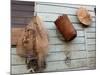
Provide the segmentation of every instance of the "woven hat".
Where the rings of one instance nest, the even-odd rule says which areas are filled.
[[[92,17],[91,16],[86,8],[80,7],[77,11],[77,16],[80,22],[86,26],[87,26],[91,25],[92,21]]]

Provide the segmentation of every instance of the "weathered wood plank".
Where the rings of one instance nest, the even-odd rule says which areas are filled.
[[[88,44],[96,44],[96,39],[87,39],[86,42]]]
[[[48,62],[53,61],[64,61],[66,57],[64,52],[59,52],[55,53],[49,53],[47,59]],[[69,58],[73,59],[77,59],[86,58],[86,52],[84,51],[74,51],[76,52],[71,52],[71,57]],[[12,55],[12,64],[23,64],[24,62],[24,60],[23,60],[17,55]]]
[[[63,7],[70,8],[74,8],[78,9],[80,7],[84,7],[88,9],[90,11],[94,11],[94,9],[95,5],[86,5],[74,4],[70,4],[66,3],[68,4],[64,3],[55,3],[43,2],[37,2],[38,5],[47,5],[54,6]]]
[[[59,61],[52,62],[48,62],[47,64],[47,68],[43,71],[47,72],[50,71],[55,71],[59,70],[64,69],[67,71],[67,69],[73,68],[82,67],[86,66],[88,64],[84,61],[86,61],[86,59],[82,59],[78,60],[71,60],[71,62],[69,66],[64,63],[66,62],[62,61],[57,62]],[[27,69],[26,70],[26,65],[15,65],[17,66],[12,66],[13,71],[12,72],[13,74],[22,73],[29,73]],[[53,64],[53,68],[52,66]],[[20,70],[20,71],[19,72],[19,70]],[[24,71],[21,71],[22,70]]]
[[[20,25],[18,26],[27,25],[29,23],[31,18],[12,18],[12,22],[11,22],[13,27],[14,26]],[[44,26],[48,29],[56,29],[54,22],[44,22]],[[73,26],[76,28],[74,29],[82,30],[83,29],[82,25],[73,23]],[[94,27],[94,23],[93,26],[90,27]]]
[[[17,24],[22,25],[26,25],[30,22],[31,18],[17,18],[17,15],[16,17],[12,17],[12,19],[11,23],[13,26]]]
[[[11,55],[11,64],[20,64],[18,65],[22,64],[25,64],[25,58],[23,58],[17,55]]]
[[[95,33],[96,32],[96,28],[89,28],[89,27],[84,30],[87,32]]]
[[[58,17],[59,16],[62,14],[56,14],[44,13],[38,13],[36,14],[43,17],[43,21],[53,21],[54,22]],[[71,22],[78,22],[79,24],[79,21],[77,17],[78,16],[68,15],[69,18]],[[92,18],[92,21],[95,22],[95,18]]]
[[[49,57],[48,55],[47,61],[52,61],[65,60],[66,56],[65,57],[65,52],[60,52],[56,53],[49,53]],[[69,58],[73,59],[77,59],[86,58],[86,52],[84,51],[77,51],[69,53],[71,54],[71,57]]]
[[[60,36],[59,38],[49,38],[49,44],[66,44],[66,42],[62,40],[61,40]],[[79,43],[84,43],[85,41],[84,37],[78,37],[76,38],[69,43],[76,43],[74,44]],[[88,42],[88,41],[87,40],[87,42]]]
[[[63,62],[65,61],[54,62],[50,63],[52,62],[48,62],[47,67],[48,68],[44,71],[55,71],[63,69],[68,70],[66,69],[70,68],[83,67],[87,65],[86,61],[85,63],[86,59],[82,59],[78,60],[71,60],[71,61],[70,65],[67,65]],[[53,64],[53,68],[52,66]],[[82,63],[83,63],[83,64],[82,65]]]
[[[11,34],[11,38],[12,38],[12,45],[15,45],[16,44],[16,42],[19,36],[21,35],[19,33],[21,33],[23,31],[23,28],[20,28],[18,27],[18,28],[12,28],[12,30],[11,30],[12,32],[11,32],[12,34]],[[61,41],[61,40],[60,41],[58,37],[61,36],[61,34],[55,30],[48,30],[48,35],[49,35],[49,37],[51,37],[51,40],[50,41],[51,41],[50,45],[52,43],[52,39],[56,39],[55,41],[53,40],[54,43],[59,43],[59,42],[62,42],[63,43],[64,41]],[[84,31],[77,31],[78,37],[81,37],[84,36]],[[55,38],[52,38],[52,37],[55,37]],[[78,38],[75,39],[78,40]],[[82,40],[80,41],[80,44]],[[78,41],[75,41],[78,42]],[[56,41],[56,42],[55,41]],[[74,43],[74,42],[73,42]]]
[[[14,1],[12,0],[11,3],[11,4],[16,5],[24,5],[33,6],[34,4],[34,2],[24,1]]]
[[[65,71],[77,70],[81,70],[82,68],[87,69],[92,69],[93,68],[94,69],[95,68],[95,64],[90,64],[92,65],[88,67],[90,68],[86,67],[87,66],[86,59],[81,59],[79,60],[73,60],[71,61],[72,63],[71,62],[69,66],[65,64],[65,62],[64,61],[56,62],[48,62],[47,64],[47,68],[43,71],[46,72],[52,72]],[[21,65],[19,66],[15,65],[17,66],[12,66],[12,67],[14,71],[11,72],[14,74],[18,74],[23,73],[26,74],[24,73],[29,73],[27,69],[26,70],[26,65]],[[20,71],[18,70],[21,69]],[[52,66],[53,64],[53,68]],[[22,69],[23,71],[21,71]],[[24,69],[25,70],[23,70],[23,69]]]
[[[64,72],[70,71],[74,71],[87,70],[94,70],[96,68],[94,67],[91,68],[87,67],[79,67],[75,68],[77,67],[73,68],[63,69],[58,70],[48,71],[43,71],[46,72],[62,72],[66,71]],[[24,72],[26,73],[11,73],[14,74],[31,74],[28,72],[29,73]]]
[[[16,11],[25,11],[23,12],[27,11],[25,12],[30,11],[34,11],[34,6],[21,5],[16,5],[12,4],[11,6],[11,10]]]
[[[12,70],[11,68],[11,74],[17,74],[24,73],[28,73],[28,69],[27,71],[26,65],[19,65],[17,66],[11,66]]]
[[[14,24],[16,25],[12,24],[11,27],[12,28],[20,28],[18,27],[23,28],[26,26],[26,24],[16,24],[18,25]]]
[[[62,7],[53,6],[43,5],[37,5],[37,9],[36,12],[45,12],[50,13],[48,12],[53,13],[66,14],[72,14],[73,15],[74,14],[75,16],[77,9],[70,8]],[[93,16],[95,16],[95,13],[93,12],[88,12]],[[45,10],[50,9],[47,11]],[[60,9],[60,10],[59,11],[59,9]]]
[[[25,18],[21,17],[19,18],[17,15],[16,17],[12,17],[12,23],[11,21],[12,25],[26,25],[29,21],[30,23],[31,17],[27,18],[29,17]],[[56,29],[54,22],[44,21],[45,28],[46,26],[47,28],[48,29]],[[81,26],[83,25],[78,22],[74,23],[76,22],[72,22],[73,26],[77,29],[82,29],[86,27]],[[90,26],[89,28],[94,27],[96,26],[95,22],[93,22]],[[42,19],[45,19],[42,17],[41,15]]]
[[[89,39],[90,37],[90,39],[93,38],[95,39],[96,37],[96,33],[86,33],[86,37]]]
[[[89,51],[88,53],[88,57],[96,57],[96,51]]]
[[[49,53],[58,52],[60,52],[66,50],[75,51],[84,50],[85,52],[85,48],[84,44],[67,44],[67,43],[64,45],[49,45],[49,50],[48,48]],[[11,48],[11,54],[16,54],[16,48]]]
[[[86,45],[86,49],[89,51],[96,50],[96,45],[95,44],[93,45]]]
[[[92,64],[96,64],[96,58],[94,57],[92,58],[88,58],[88,64],[91,65]]]
[[[60,33],[55,30],[48,30],[48,33],[49,37],[53,37],[62,36]],[[83,37],[84,35],[85,37],[84,32],[84,31],[77,31],[77,36]]]
[[[88,68],[91,69],[96,69],[96,64],[92,64],[88,65]]]
[[[96,31],[95,26],[96,28],[95,19],[94,8],[95,6],[82,5],[83,6],[85,6],[89,11],[93,18],[93,22],[90,27],[88,27],[86,28],[81,25],[76,17],[76,12],[77,10],[81,5],[61,4],[60,3],[56,4],[57,3],[49,4],[49,5],[45,3],[43,5],[40,1],[39,3],[41,4],[37,4],[35,9],[36,9],[37,14],[42,17],[45,26],[48,30],[49,38],[50,45],[48,50],[49,50],[48,56],[47,59],[47,66],[44,72],[64,71],[75,70],[80,70],[81,68],[88,69],[94,69],[96,65],[95,66],[96,62],[95,57],[96,57],[95,44],[95,38]],[[70,15],[68,15],[70,19],[73,24],[73,25],[77,31],[78,35],[78,37],[74,39],[74,40],[69,43],[67,43],[63,41],[59,40],[62,38],[61,36],[56,29],[55,25],[54,25],[53,21],[55,21],[57,17],[63,13],[68,14]],[[20,3],[11,3],[13,4],[12,13],[12,25],[21,27],[21,25],[26,25],[29,21],[30,20],[34,13],[33,14],[34,9],[32,10],[31,10],[33,7],[33,3],[29,2],[30,3],[23,3],[23,1]],[[16,74],[23,73],[21,74],[28,73],[29,73],[27,69],[26,70],[25,59],[20,58],[17,54],[16,56],[16,48],[12,48],[11,52],[12,56],[11,54],[12,61],[11,59],[12,69],[12,74]],[[64,60],[65,60],[66,57],[65,54],[67,51],[71,51],[71,61],[70,63],[66,65]],[[13,11],[18,9],[17,8],[20,6],[26,6],[24,7],[20,7],[18,10],[20,11]],[[86,50],[85,47],[85,40],[86,42]],[[84,34],[86,31],[86,35]],[[88,54],[88,58],[87,60],[87,56]],[[50,9],[47,11],[45,10]],[[16,35],[14,34],[13,34],[14,36]],[[28,12],[23,12],[26,11]],[[90,39],[93,38],[94,38],[94,39]],[[88,52],[85,51],[87,50]],[[87,62],[88,59],[88,64]]]
[[[60,55],[62,55],[62,53],[61,52],[57,54],[56,53],[51,53],[51,55],[48,56],[48,58],[47,58],[47,64],[48,62],[60,62],[60,61],[65,61],[65,57],[63,52],[63,56],[60,57],[64,57],[64,58],[61,58],[59,59],[59,57]],[[25,58],[20,57],[18,55],[12,55],[12,60],[11,60],[11,63],[12,65],[21,65],[21,64],[25,64]],[[79,52],[73,52],[74,55],[71,57],[71,61],[75,60],[86,59],[86,56],[85,53],[83,53],[82,51],[80,53],[82,53],[83,56],[80,57],[78,57],[78,55],[80,56]],[[55,54],[55,57],[54,54]],[[74,56],[75,55],[75,57]],[[57,57],[57,56],[59,56]],[[75,54],[74,53],[75,53]],[[77,54],[78,54],[78,55]],[[53,55],[53,56],[52,56]],[[54,57],[53,56],[54,56]],[[52,58],[53,57],[53,58]],[[56,58],[57,58],[57,59]],[[89,58],[90,59],[90,58]],[[56,60],[55,60],[56,59]]]
[[[11,54],[18,54],[16,52],[16,48],[11,48]]]
[[[43,22],[45,27],[45,28],[50,29],[56,29],[56,27],[54,23],[55,22]]]
[[[72,69],[76,70],[78,67],[82,67],[80,68],[87,66],[87,65],[86,60],[87,59],[81,59],[77,60],[71,60],[71,62],[69,66],[64,63],[66,62],[62,61],[57,62],[59,61],[52,62],[48,62],[47,65],[47,67],[44,71],[44,72],[55,71],[66,71],[70,69],[71,70]],[[26,73],[29,73],[27,69],[26,70],[26,65],[15,65],[17,66],[12,66],[12,74]],[[92,64],[88,66],[90,69],[95,68],[95,64],[94,63],[90,63],[88,64]],[[53,68],[52,66],[53,64]],[[91,59],[91,58],[90,57],[90,59]],[[93,62],[94,62],[94,61],[93,60]],[[85,67],[85,69],[86,69],[86,68]],[[63,69],[64,70],[62,70],[62,69]],[[79,70],[80,70],[80,69],[79,68]],[[19,70],[20,70],[20,71],[19,72]]]
[[[50,45],[49,53],[50,52],[58,52],[67,50],[72,51],[78,51],[82,50],[85,51],[85,49],[84,44],[67,44],[63,45]]]
[[[32,17],[34,14],[34,12],[30,12],[18,11],[12,11],[11,14],[12,17]]]
[[[24,28],[13,28],[12,31],[12,45],[15,45],[17,40],[20,35],[21,34],[19,34],[23,29]],[[60,39],[63,37],[55,37],[53,38],[49,38],[50,42],[49,40],[49,44],[64,44],[65,42]],[[84,43],[84,37],[78,37],[76,38],[69,43]],[[79,36],[81,36],[85,35],[83,34],[81,35]],[[19,30],[19,33],[18,32]],[[14,41],[14,42],[13,43],[13,41]]]
[[[54,22],[44,22],[44,26],[48,29],[56,29]],[[72,23],[76,30],[83,30],[85,27],[82,26],[82,24],[78,24]],[[95,28],[95,23],[92,23],[90,27],[88,28]]]
[[[58,45],[58,47],[56,47],[57,49],[61,49],[61,50],[69,50],[70,51],[71,50],[71,51],[80,51],[80,50],[84,50],[85,51],[85,45],[84,44],[71,44],[69,43],[69,44],[65,44],[64,47],[63,46],[61,47]],[[63,48],[62,47],[63,47]]]

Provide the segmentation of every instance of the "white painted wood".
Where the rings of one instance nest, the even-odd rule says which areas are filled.
[[[44,70],[45,72],[50,72],[50,71],[66,71],[69,70],[69,69],[71,70],[77,70],[78,67],[81,67],[81,68],[79,68],[78,70],[81,70],[82,67],[84,68],[84,66],[86,66],[86,62],[85,62],[86,61],[85,59],[80,59],[80,60],[72,60],[73,63],[71,63],[71,65],[68,66],[68,65],[65,65],[65,63],[63,61],[60,61],[60,62],[50,62],[47,64],[47,68]],[[16,73],[30,73],[27,70],[25,65],[20,65],[20,66],[12,66],[12,68],[14,69],[15,72],[13,72],[13,74],[16,74]],[[91,68],[95,68],[95,64],[91,64],[89,67],[89,68],[91,69]],[[53,64],[54,68],[52,67]],[[85,68],[86,70],[87,68]],[[23,71],[21,71],[22,69]],[[92,67],[90,68],[90,67]],[[62,70],[62,69],[64,69]],[[83,63],[84,63],[84,64]],[[72,65],[72,66],[71,65]],[[62,67],[63,66],[63,67]],[[71,68],[71,69],[70,69]],[[21,70],[20,70],[21,69]],[[24,70],[23,69],[24,69]],[[20,71],[19,70],[20,70]]]
[[[28,71],[26,67],[26,65],[18,65],[16,66],[11,66],[12,70],[11,69],[11,74],[19,74],[24,73],[28,73]]]
[[[54,5],[55,6],[64,7],[68,8],[66,7],[72,8],[76,8],[77,9],[81,7],[85,7],[86,8],[90,11],[94,11],[94,7],[96,6],[90,5],[84,5],[76,4],[72,4],[60,3],[53,3],[45,2],[47,3],[43,2],[37,2],[38,5],[49,5],[53,6]]]
[[[96,44],[96,39],[87,39],[86,42],[88,44]]]
[[[90,68],[88,69],[92,69],[92,68],[96,69],[96,64],[91,64],[87,66]]]
[[[77,31],[77,38],[79,36],[84,37],[85,36],[84,31]]]
[[[37,5],[37,11],[35,12],[45,12],[50,13],[48,12],[53,13],[66,14],[70,14],[75,15],[77,10],[78,9],[74,9],[63,7],[52,6],[44,5]],[[88,12],[93,16],[95,16],[95,13],[93,12]],[[50,9],[47,11],[45,10]],[[60,10],[59,11],[59,9],[60,9]]]
[[[50,29],[56,29],[56,27],[54,23],[52,22],[43,22],[46,29],[47,27],[48,31]]]
[[[59,52],[55,53],[50,53],[48,54],[47,61],[61,61],[65,60],[66,57],[65,52]],[[84,51],[74,51],[76,52],[71,52],[71,57],[69,58],[73,59],[77,59],[86,58],[86,52]],[[17,55],[12,55],[12,64],[21,64],[26,63],[24,61],[25,59],[18,58],[20,57]]]
[[[69,50],[72,51],[85,50],[84,44],[67,44],[63,45],[56,45],[56,50],[59,51]]]
[[[86,31],[87,32],[96,33],[96,29],[94,28],[89,28],[89,27],[85,29]]]
[[[94,56],[93,58],[89,58],[88,60],[89,64],[96,64],[96,58]]]
[[[55,71],[59,70],[64,69],[67,71],[67,69],[73,68],[82,67],[86,66],[88,64],[84,61],[86,61],[86,59],[80,59],[78,60],[71,60],[71,61],[70,65],[66,65],[64,61],[60,61],[50,62],[47,63],[47,68],[43,71],[47,72],[50,71],[54,71],[55,69]],[[20,73],[29,73],[27,69],[26,70],[26,65],[15,65],[17,66],[12,66],[13,70],[12,71],[13,74]],[[53,67],[52,68],[52,66],[53,66]]]
[[[57,37],[57,33],[56,30],[48,30],[48,36],[51,37]]]
[[[16,54],[16,48],[11,48],[11,54]]]
[[[86,61],[85,63],[86,59],[81,59],[79,60],[71,60],[71,61],[70,65],[67,65],[63,62],[65,61],[54,62],[50,63],[52,62],[48,62],[47,67],[48,68],[44,71],[52,71],[57,70],[55,71],[62,69],[66,69],[67,70],[69,68],[82,67],[86,66]],[[82,65],[82,63],[83,63],[83,64]],[[53,66],[53,67],[52,68],[52,66]]]
[[[65,45],[49,45],[49,50],[48,48],[49,53],[56,52],[60,52],[66,50],[76,51],[83,50],[85,51],[85,45],[83,44],[72,44],[68,43],[70,44],[66,43]],[[16,54],[16,48],[11,48],[11,54]],[[93,50],[94,50],[94,49],[93,48]]]
[[[60,36],[59,38],[48,38],[50,39],[49,42],[51,44],[66,44],[66,42],[61,40]],[[78,37],[76,38],[70,42],[68,43],[76,43],[74,44],[79,43],[84,43],[85,41],[84,37]]]
[[[83,68],[87,66],[86,59],[71,60],[71,62],[70,65],[66,65],[64,61],[60,61],[58,62],[58,61],[55,61],[55,62],[49,62],[47,63],[47,68],[44,70],[44,72],[50,72],[50,71],[66,71],[70,69],[71,70],[72,69],[72,70],[75,70],[76,69],[80,70],[83,67]],[[18,66],[16,65],[16,66],[12,66],[13,70],[12,72],[13,74],[17,74],[17,73],[30,73],[27,71],[27,69],[26,69],[26,65],[20,65]],[[91,64],[91,66],[88,67],[94,67],[95,65],[94,64]],[[52,66],[54,66],[52,67]],[[79,68],[79,69],[78,68]],[[85,69],[86,69],[86,68]],[[63,69],[63,70],[62,70]]]
[[[54,22],[58,17],[59,16],[62,14],[56,14],[44,13],[38,13],[36,14],[42,17],[43,17],[43,21],[53,21]],[[80,22],[77,17],[78,16],[68,15],[69,18],[71,22],[78,22],[79,23]],[[95,18],[92,18],[92,21],[95,22]]]
[[[89,51],[88,53],[88,57],[96,57],[96,51]]]
[[[81,50],[85,50],[84,44],[67,44],[67,43],[64,45],[50,45],[48,51],[51,52],[58,52],[66,50],[70,50],[74,51]],[[12,48],[11,52],[12,54],[16,54],[16,48]]]
[[[17,55],[11,55],[11,59],[12,57],[11,62],[12,66],[14,64],[25,64],[25,58],[20,57]]]
[[[90,14],[92,15],[93,23],[88,27],[83,27],[78,20],[76,16],[76,12],[77,10],[81,5],[63,4],[57,3],[59,4],[55,3],[51,4],[52,3],[44,3],[38,2],[41,4],[36,4],[35,11],[36,11],[38,16],[42,17],[45,26],[48,30],[49,40],[49,47],[48,51],[49,51],[47,59],[47,66],[44,72],[65,71],[87,69],[95,69],[96,59],[95,42],[96,38],[95,37],[96,31],[95,26],[96,28],[95,19],[94,8],[95,6],[82,5],[83,6],[84,6],[88,9]],[[77,37],[75,39],[68,43],[61,40],[62,38],[60,33],[56,30],[56,26],[55,26],[54,22],[59,15],[64,14],[62,13],[68,14],[70,20],[77,31]],[[26,68],[25,62],[25,58],[21,58],[17,55],[16,54],[16,48],[11,48],[11,54],[12,61],[11,59],[12,69],[12,74],[16,74],[23,73],[21,74],[28,73],[29,73],[27,69]],[[13,12],[12,15],[13,16],[17,17],[17,18],[13,20],[17,22],[14,22],[14,24],[17,23],[22,24],[20,23],[24,24],[26,17],[32,17],[30,16],[34,13],[32,12],[30,12],[26,13],[26,11],[23,15],[23,12]],[[66,56],[65,54],[69,51],[70,51],[70,55],[71,61],[69,64],[65,64],[65,60]],[[18,17],[25,17],[24,19],[19,19]],[[32,9],[30,8],[31,9],[26,9],[28,10]],[[86,36],[85,34],[86,32]],[[94,39],[91,39],[92,38]]]
[[[95,40],[96,36],[96,33],[86,33],[86,37],[89,38],[94,38]]]
[[[48,30],[48,35],[51,39],[51,37],[55,37],[62,36],[61,33],[57,32],[55,31],[57,30]],[[86,35],[84,35],[84,31],[77,31],[77,36],[85,37],[84,36]]]
[[[15,25],[19,26],[18,25],[22,26],[25,25],[29,23],[31,18],[20,18],[22,17],[17,18],[13,17],[12,20],[12,26],[17,26]],[[44,21],[44,26],[48,29],[56,29],[54,22],[52,22]],[[76,29],[80,30],[84,28],[82,25],[83,24],[77,24],[80,22],[73,23],[75,22],[72,23],[75,28]],[[88,27],[90,28],[93,27],[91,28],[95,27],[95,22],[94,22]],[[42,16],[41,17],[44,19]]]
[[[95,44],[93,45],[87,45],[86,48],[88,51],[96,50],[96,45]]]
[[[96,28],[96,22],[94,22],[88,27],[90,28],[93,27],[91,28]]]
[[[50,61],[61,60],[65,60],[66,56],[65,55],[66,50],[65,52],[53,53],[51,53],[47,60]],[[86,52],[84,51],[74,51],[76,52],[71,52],[71,57],[69,58],[73,59],[86,58]],[[60,57],[60,58],[59,59],[59,57]]]
[[[46,27],[48,30],[51,29],[56,29],[56,27],[54,23],[55,22],[44,22],[45,29]],[[75,29],[79,30],[83,30],[83,29],[82,25],[78,24],[74,24],[72,25],[76,28]]]
[[[43,22],[46,29],[47,27],[48,31],[49,29],[53,30],[51,29],[56,29],[56,27],[54,23],[55,22]],[[76,30],[81,30],[85,29],[85,26],[84,28],[82,24],[77,24],[73,23],[73,27],[74,26]],[[95,26],[95,23],[92,23],[90,27],[86,28],[88,29],[91,28],[89,29],[93,28],[94,30]],[[91,31],[91,30],[90,29],[90,31]]]

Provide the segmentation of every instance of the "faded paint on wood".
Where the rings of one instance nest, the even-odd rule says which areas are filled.
[[[96,67],[96,38],[95,33],[96,35],[96,31],[95,27],[96,27],[95,21],[94,7],[96,6],[82,5],[76,5],[68,4],[52,3],[36,2],[35,8],[32,7],[34,6],[34,3],[30,2],[25,2],[27,3],[21,2],[14,2],[13,0],[12,5],[13,3],[12,14],[12,27],[16,27],[18,31],[19,26],[20,27],[24,27],[30,20],[34,13],[33,11],[35,10],[38,16],[42,17],[45,26],[48,30],[49,40],[49,51],[47,59],[47,66],[44,72],[52,72],[65,71],[78,70],[95,69]],[[73,25],[77,31],[78,35],[74,40],[69,43],[67,43],[60,39],[63,39],[60,33],[56,30],[55,30],[56,28],[54,24],[54,20],[60,15],[64,13],[67,14],[68,14],[69,17],[73,24]],[[29,73],[27,69],[26,70],[25,60],[19,57],[16,53],[16,48],[11,48],[11,59],[12,57],[11,63],[12,67],[11,65],[12,70],[11,73],[14,74],[20,74]],[[86,7],[89,11],[89,12],[92,16],[92,22],[91,26],[86,28],[81,25],[76,17],[76,10],[81,6],[82,6]],[[65,61],[66,55],[65,55],[67,51],[70,51],[70,56],[71,60],[70,63],[66,64],[65,65]],[[23,6],[22,5],[26,7],[26,9],[25,9],[22,7],[18,9],[19,6]],[[46,11],[44,11],[48,9],[50,10]],[[13,34],[14,36],[15,38],[15,34]],[[32,8],[34,9],[33,10],[31,10]]]
[[[88,51],[96,50],[96,45],[94,44],[92,45],[87,45],[86,48]]]
[[[35,12],[40,12],[53,13],[63,14],[67,14],[76,15],[76,13],[77,9],[72,9],[74,8],[70,9],[72,8],[60,7],[55,6],[43,5],[37,5],[37,11]],[[88,12],[93,16],[95,16],[95,13],[93,12]],[[48,9],[49,9],[48,11],[44,11]],[[60,10],[59,11],[59,9],[60,9]]]
[[[52,72],[56,71],[64,71],[65,70],[66,71],[70,69],[71,70],[72,69],[76,70],[75,69],[85,67],[87,67],[86,64],[87,66],[86,59],[79,59],[77,60],[71,60],[71,62],[73,62],[68,65],[66,65],[64,61],[61,61],[57,62],[59,61],[52,62],[48,62],[47,64],[47,68],[43,71],[47,72],[50,71],[50,72],[54,71]],[[19,66],[16,65],[12,66],[13,70],[12,73],[15,74],[20,73],[18,74],[23,73],[29,73],[27,69],[26,70],[26,65],[22,64],[24,65],[17,65]],[[96,66],[92,63],[89,63],[92,65],[88,67],[91,67]],[[88,68],[84,68],[86,69]],[[53,66],[53,67],[52,68],[52,66]],[[63,69],[64,70],[62,70],[62,69]],[[79,69],[79,70],[80,70],[81,69]],[[20,70],[20,71],[19,72],[19,70]]]
[[[36,14],[42,16],[44,21],[55,21],[58,17],[59,16],[62,14],[56,14],[44,13],[38,13]],[[79,22],[78,18],[74,15],[68,15],[69,18],[71,22],[78,22],[79,24]],[[95,22],[95,18],[92,18],[92,22]],[[67,12],[66,11],[66,13],[67,13]]]
[[[71,8],[72,8],[76,9],[74,8],[78,9],[80,7],[84,7],[88,9],[90,11],[94,11],[95,4],[94,6],[92,5],[86,5],[74,4],[70,4],[62,3],[64,4],[59,3],[55,3],[43,2],[37,2],[37,4],[42,5],[49,5],[53,6],[54,5],[55,6],[64,7],[68,8],[66,7]]]
[[[34,5],[30,6],[25,5],[21,5],[15,4],[17,5],[13,4],[12,3],[11,10],[14,11],[25,11],[23,12],[27,11],[26,12],[30,11],[33,12],[34,10]],[[33,2],[33,4],[34,4],[34,3]]]

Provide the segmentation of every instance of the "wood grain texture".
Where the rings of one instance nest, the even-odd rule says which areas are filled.
[[[47,63],[47,67],[44,71],[44,72],[48,72],[61,71],[66,71],[70,69],[71,70],[72,69],[76,70],[75,69],[77,70],[77,68],[81,68],[79,70],[83,67],[83,68],[88,66],[85,65],[87,65],[86,60],[87,59],[79,59],[77,60],[71,60],[71,62],[73,62],[68,65],[66,65],[64,61],[61,61],[57,62],[59,61],[49,62]],[[18,74],[23,73],[29,73],[27,69],[26,70],[26,65],[24,64],[20,65],[16,65],[12,66],[12,70],[13,68],[12,72],[13,74],[17,74],[20,73]],[[89,64],[91,64],[90,68],[91,67],[96,66],[92,63]],[[87,69],[86,67],[85,69]],[[91,59],[91,58],[90,57],[90,59]],[[52,68],[52,66],[53,66],[53,67]],[[19,72],[19,70],[20,70],[20,71]]]
[[[25,6],[29,5],[27,6],[33,6],[34,4],[34,2],[24,1],[16,1],[12,0],[11,3],[13,5],[27,5]]]
[[[65,7],[72,8],[76,9],[74,8],[78,9],[80,7],[84,7],[88,9],[90,11],[94,11],[94,9],[95,5],[87,5],[75,4],[70,4],[62,3],[64,4],[59,3],[55,3],[45,2],[37,2],[37,4],[42,5],[49,5],[54,6]]]
[[[50,45],[48,50],[50,54],[51,53],[56,52],[61,52],[65,50],[78,51],[85,51],[85,45],[83,44],[67,44],[63,45]],[[11,50],[12,54],[16,54],[16,48],[12,48],[12,52]],[[91,49],[90,48],[90,50],[91,50]],[[94,50],[94,49],[93,48],[93,50]]]
[[[34,5],[30,6],[24,5],[19,4],[21,5],[13,4],[12,3],[11,10],[16,11],[26,11],[26,12],[30,11],[34,11]],[[34,4],[34,3],[33,2],[33,4]]]
[[[22,32],[20,31],[27,25],[34,13],[35,11],[39,17],[40,16],[43,20],[44,25],[45,27],[48,31],[49,39],[49,43],[48,56],[46,60],[47,67],[46,68],[44,71],[45,72],[52,72],[65,71],[82,70],[91,69],[95,69],[96,67],[96,31],[96,22],[94,10],[95,6],[93,5],[88,5],[66,4],[56,3],[40,2],[36,2],[35,7],[34,9],[34,3],[32,2],[26,2],[20,1],[22,2],[17,1],[13,1],[12,4],[12,20],[11,24],[12,29],[11,32],[11,36],[15,38],[10,38],[13,40],[15,40],[14,43],[11,44],[16,45],[16,39],[21,35],[17,34]],[[78,35],[77,36],[73,41],[69,42],[70,43],[64,41],[62,36],[61,35],[56,29],[54,22],[59,15],[63,15],[61,14],[67,14],[76,30]],[[25,62],[25,58],[23,58],[19,57],[16,53],[16,48],[14,47],[15,48],[11,48],[11,74],[29,74],[29,72],[26,67]],[[88,27],[83,27],[78,20],[76,16],[76,12],[79,7],[86,7],[89,12],[92,16],[92,24]],[[69,63],[65,64],[66,52],[67,52],[70,51],[70,57],[71,59]],[[50,9],[47,11],[45,10]]]
[[[48,12],[53,13],[64,14],[62,13],[66,14],[70,14],[73,15],[74,14],[75,16],[77,9],[71,8],[67,8],[66,10],[66,7],[59,7],[55,6],[43,5],[37,5],[37,11],[35,12],[45,12],[50,13]],[[89,12],[94,18],[95,14],[94,12],[93,12]],[[47,11],[45,11],[46,9],[50,9]],[[45,7],[46,7],[46,8],[45,9]],[[60,10],[59,11],[59,9],[60,9]]]
[[[58,17],[58,16],[62,14],[58,14],[46,13],[40,13],[42,12],[36,14],[42,16],[44,21],[55,21]],[[78,22],[79,24],[79,22],[78,18],[74,15],[68,15],[68,16],[72,23],[73,22]],[[92,18],[92,22],[95,22],[95,18]],[[66,13],[67,13],[67,12],[66,11]]]
[[[94,44],[92,45],[87,45],[86,48],[88,51],[96,50],[96,45]]]
[[[13,14],[10,16],[15,17],[32,17],[34,14],[34,12],[30,12],[18,11],[12,11],[11,13]]]

